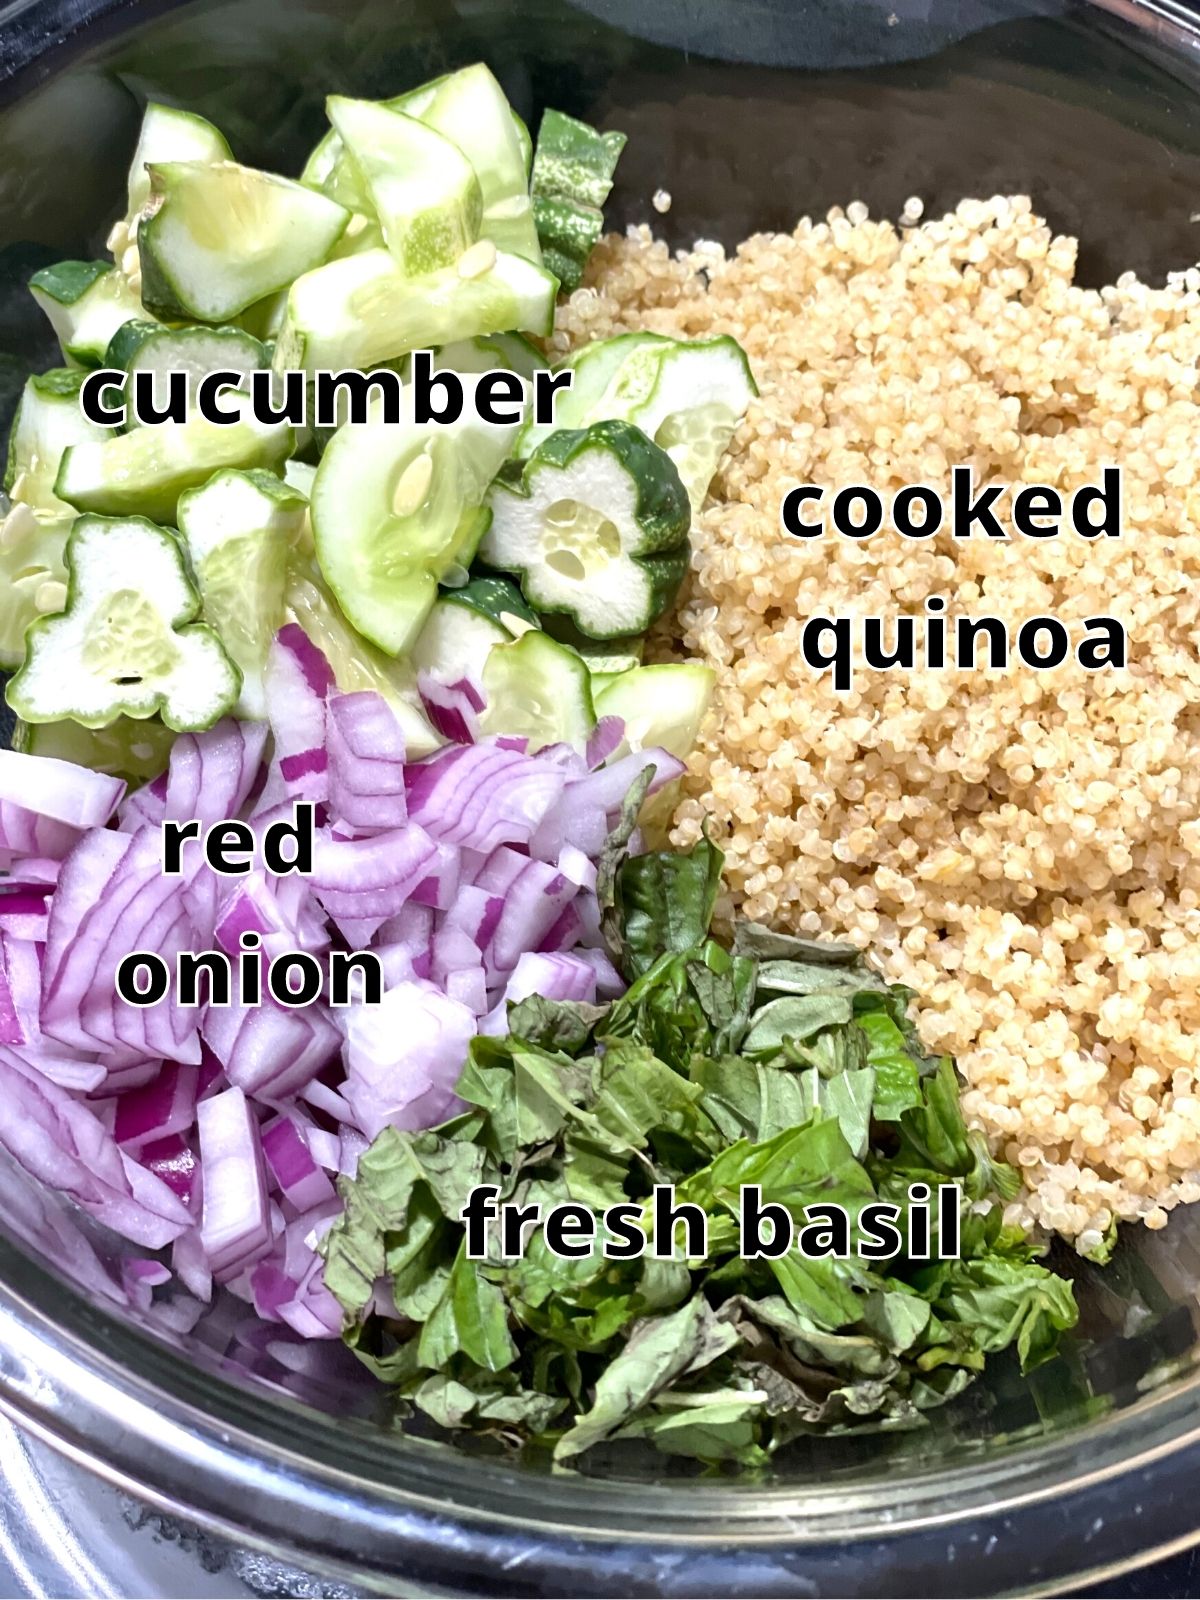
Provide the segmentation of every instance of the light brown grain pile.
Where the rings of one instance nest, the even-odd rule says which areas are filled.
[[[695,338],[730,332],[744,344],[761,388],[698,521],[692,582],[677,619],[683,647],[718,668],[717,698],[675,823],[675,843],[693,843],[706,813],[720,825],[733,900],[747,915],[806,933],[847,936],[881,954],[890,975],[918,991],[928,1046],[954,1052],[969,1082],[966,1113],[1024,1173],[1029,1189],[1011,1210],[1093,1247],[1114,1213],[1160,1227],[1174,1202],[1200,1198],[1200,412],[1200,273],[1191,270],[1157,291],[1126,278],[1099,293],[1072,286],[1075,241],[1053,235],[1024,198],[993,198],[917,228],[870,221],[860,205],[784,235],[751,238],[729,261],[712,245],[677,261],[644,230],[598,250],[587,284],[560,310],[557,350],[633,327]],[[780,531],[779,502],[790,484],[947,485],[953,464],[972,464],[977,480],[1081,487],[1112,462],[1124,466],[1125,535],[1119,540],[908,541],[887,530],[861,545],[836,536],[800,543]],[[1050,672],[857,672],[853,692],[840,696],[800,658],[799,632],[809,614],[921,615],[928,594],[946,595],[949,615],[995,613],[1010,623],[1047,611],[1070,621],[1106,611],[1129,629],[1129,669],[1087,674],[1072,662]]]

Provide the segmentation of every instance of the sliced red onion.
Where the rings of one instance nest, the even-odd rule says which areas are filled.
[[[201,1227],[202,1244],[214,1277],[224,1279],[234,1277],[269,1247],[271,1236],[264,1169],[258,1127],[252,1110],[241,1088],[233,1087],[197,1105],[200,1154],[205,1177]]]
[[[212,1299],[213,1281],[199,1227],[193,1227],[175,1241],[172,1251],[172,1262],[173,1270],[190,1293],[206,1305]]]
[[[204,827],[237,816],[248,798],[259,775],[268,731],[266,724],[224,719],[203,733],[180,735],[171,748],[162,816],[176,820],[198,819]]]
[[[486,977],[482,965],[478,964],[470,968],[461,968],[448,972],[445,979],[445,991],[448,996],[466,1006],[478,1017],[484,1014],[488,1008]]]
[[[610,715],[599,718],[588,739],[586,749],[586,763],[589,768],[595,768],[601,765],[619,748],[624,736],[624,722],[622,718]]]
[[[559,854],[557,862],[558,870],[571,882],[582,888],[589,890],[595,890],[597,878],[597,869],[595,861],[586,853],[573,844],[565,844]]]
[[[382,697],[372,692],[333,695],[328,702],[329,803],[333,814],[358,833],[385,831],[401,827],[407,819],[404,764],[405,744],[401,725]]]
[[[491,963],[498,972],[509,972],[514,969],[523,952],[540,948],[542,942],[576,892],[576,886],[546,862],[531,860],[507,891],[503,910],[490,945]]]
[[[564,776],[553,764],[504,749],[497,742],[451,747],[407,768],[409,817],[426,827],[434,839],[487,853],[504,843],[528,843],[545,815],[563,792]]]
[[[617,998],[625,991],[625,983],[605,952],[599,949],[588,948],[576,950],[573,954],[576,959],[586,962],[592,968],[595,975],[597,999],[603,1001]]]
[[[459,744],[473,744],[479,737],[479,713],[484,709],[485,701],[480,689],[468,676],[448,684],[434,672],[423,671],[418,674],[418,687],[425,709],[434,728],[446,739]]]
[[[9,801],[0,800],[0,849],[9,861],[24,856],[64,858],[80,837],[80,830]]]
[[[263,1155],[279,1189],[298,1210],[307,1210],[336,1198],[333,1186],[311,1152],[296,1123],[290,1116],[282,1115],[264,1126],[261,1135]]]
[[[309,880],[316,897],[335,920],[341,917],[390,916],[398,912],[437,861],[436,845],[420,826],[414,824],[363,839],[338,840],[319,832],[313,843],[313,869]]]
[[[119,825],[122,831],[133,833],[143,826],[159,827],[165,815],[165,804],[168,781],[168,774],[164,772],[126,797],[119,810]]]
[[[354,1113],[354,1122],[371,1139],[388,1126],[406,1129],[421,1128],[452,1113],[460,1105],[453,1090],[465,1062],[470,1041],[476,1030],[476,1017],[468,1007],[440,992],[433,984],[413,980],[386,992],[380,1005],[354,1005],[344,1014],[346,1075],[345,1096]]]
[[[0,751],[0,818],[10,806],[78,830],[103,826],[109,819],[125,791],[124,781],[60,759],[27,755],[5,749]]]
[[[143,1165],[162,1180],[186,1204],[190,1204],[197,1186],[198,1160],[195,1146],[181,1133],[176,1132],[142,1146],[138,1156]]]
[[[190,1224],[186,1208],[161,1180],[123,1155],[92,1111],[49,1082],[36,1083],[19,1069],[19,1064],[2,1054],[0,1058],[0,1142],[32,1176],[73,1198],[94,1217],[143,1247],[157,1250],[174,1239]]]
[[[328,798],[328,762],[326,750],[326,698],[335,684],[326,659],[297,624],[286,624],[272,643],[264,670],[264,682],[270,726],[274,737],[276,765],[285,786],[292,797],[318,801]]]
[[[195,1117],[199,1077],[197,1068],[168,1062],[151,1083],[122,1095],[117,1103],[114,1135],[118,1143],[133,1154],[140,1155],[146,1146],[189,1130]]]

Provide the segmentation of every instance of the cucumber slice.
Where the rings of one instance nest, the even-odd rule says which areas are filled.
[[[516,328],[544,335],[552,328],[557,281],[530,262],[503,252],[478,276],[464,277],[455,266],[414,279],[406,277],[386,250],[374,249],[329,263],[299,277],[290,289],[286,318],[273,357],[276,370],[364,369],[417,349],[443,345],[452,340]]]
[[[111,339],[121,325],[131,319],[145,316],[142,303],[123,274],[105,263],[67,261],[39,270],[28,282],[32,295],[50,321],[67,361],[93,368],[101,363]]]
[[[290,459],[284,464],[283,473],[284,482],[307,501],[311,499],[312,489],[317,467],[311,463]]]
[[[65,549],[75,513],[63,506],[64,515],[34,511],[30,505],[19,500],[11,506],[0,525],[0,669],[12,670],[19,666],[25,655],[25,631],[42,612],[59,609],[65,597],[66,568]]]
[[[715,681],[715,672],[705,665],[688,662],[638,667],[621,673],[596,694],[595,703],[597,716],[618,715],[625,724],[625,738],[615,755],[659,746],[683,761],[691,753],[709,705]]]
[[[549,437],[528,461],[518,486],[497,479],[488,498],[493,520],[480,548],[483,559],[493,566],[517,573],[525,597],[537,612],[565,614],[582,634],[595,639],[614,639],[643,631],[670,606],[689,562],[690,507],[674,464],[639,429],[622,421],[596,423],[586,430],[560,430]]]
[[[444,742],[431,726],[422,708],[414,672],[407,661],[397,661],[383,654],[350,625],[320,577],[299,561],[290,576],[287,599],[289,613],[328,661],[339,689],[347,693],[364,690],[379,693],[395,714],[403,731],[408,759],[418,759],[440,747]]]
[[[591,126],[550,108],[543,114],[531,176],[534,217],[545,261],[568,292],[579,286],[588,259],[603,230],[603,206],[610,192],[617,163],[627,139],[621,132],[600,133]]]
[[[213,163],[232,160],[232,152],[224,137],[214,125],[197,114],[153,102],[146,105],[138,141],[128,174],[127,232],[130,237],[136,230],[136,222],[150,195],[150,178],[146,168],[150,163],[187,162]]]
[[[72,517],[71,509],[52,492],[63,452],[74,444],[104,440],[111,432],[87,420],[79,407],[79,392],[85,374],[78,368],[57,368],[27,379],[10,432],[3,488],[14,498],[36,508]]]
[[[252,720],[266,718],[267,710],[262,674],[270,644],[286,620],[286,590],[290,552],[300,538],[307,512],[307,501],[277,477],[262,471],[223,471],[178,499],[178,522],[202,600],[204,615],[243,674],[237,714]]]
[[[644,332],[630,332],[584,346],[559,365],[558,370],[569,369],[573,374],[572,387],[556,395],[555,421],[539,425],[531,419],[518,440],[516,453],[523,458],[527,457],[558,428],[577,428],[619,413],[613,409],[615,399],[604,406],[606,392],[624,367],[628,367],[627,388],[636,383],[637,375],[649,366],[650,381],[644,384],[639,399],[647,393],[655,371],[654,359],[660,348],[673,343],[667,336]]]
[[[621,413],[637,424],[675,463],[694,510],[699,512],[718,464],[757,390],[745,352],[731,336],[720,336],[709,340],[678,344],[664,352],[658,362],[654,383],[644,398]]]
[[[517,333],[494,333],[444,345],[437,353],[436,366],[461,373],[481,374],[500,369],[507,369],[530,381],[536,371],[548,369],[548,362],[532,342]]]
[[[278,465],[290,454],[294,442],[291,428],[285,424],[264,425],[254,419],[244,395],[240,420],[230,424],[213,423],[195,414],[187,422],[140,428],[97,442],[76,445],[65,450],[55,485],[55,493],[81,511],[117,516],[139,515],[164,524],[174,524],[178,498],[185,490],[197,488],[220,469]]]
[[[114,519],[86,515],[76,520],[67,545],[68,584],[65,610],[32,623],[26,635],[26,659],[6,689],[9,706],[28,723],[47,723],[69,718],[92,728],[105,727],[123,715],[141,719],[158,714],[176,732],[206,729],[234,707],[240,686],[240,675],[210,628],[196,621],[200,599],[188,576],[177,540],[141,517]]]
[[[444,592],[436,601],[410,653],[415,668],[436,673],[445,683],[453,683],[466,676],[481,684],[487,658],[494,645],[507,643],[532,628],[538,628],[537,620],[514,584],[500,577],[478,577],[459,589]]]
[[[233,163],[170,162],[150,165],[151,193],[138,225],[143,304],[164,317],[218,323],[227,321],[322,262],[349,222],[349,212],[301,184]]]
[[[486,705],[479,722],[484,733],[527,736],[531,752],[553,743],[567,742],[583,750],[596,720],[588,671],[578,654],[542,632],[533,629],[511,643],[497,644],[489,653],[482,675]]]
[[[476,64],[433,81],[389,102],[389,106],[417,119],[457,145],[476,172],[482,194],[483,210],[480,236],[492,240],[498,248],[541,266],[541,254],[528,186],[529,174],[528,133],[515,117],[499,84],[486,65]]]
[[[641,650],[613,650],[602,646],[598,647],[593,641],[586,641],[578,648],[592,677],[594,693],[598,695],[603,684],[601,680],[610,681],[641,666]]]
[[[18,721],[13,729],[12,748],[23,753],[63,760],[124,779],[135,788],[166,771],[175,734],[156,718],[137,720],[121,717],[105,728],[91,730],[71,720],[34,724]]]
[[[340,428],[326,449],[315,477],[310,512],[320,569],[347,617],[367,638],[392,655],[411,648],[435,600],[440,579],[472,559],[485,521],[479,509],[488,483],[507,454],[517,429],[486,426],[464,412],[463,419],[451,426],[388,425],[379,420]]]
[[[164,376],[164,383],[155,382],[155,395],[160,404],[166,402],[166,375],[180,370],[187,375],[189,411],[194,403],[196,389],[200,379],[213,372],[227,370],[243,376],[268,364],[266,351],[260,341],[240,329],[231,327],[196,327],[166,328],[154,322],[135,320],[122,325],[110,343],[103,362],[109,368],[123,368],[131,374],[143,372]],[[127,427],[141,426],[131,409],[127,416]]]
[[[452,142],[413,118],[371,102],[331,96],[327,102],[329,117],[364,184],[370,208],[378,218],[388,249],[406,275],[418,276],[453,264],[478,237],[483,202],[480,187],[470,163]]]
[[[588,345],[566,363],[575,373],[573,388],[558,398],[555,426],[582,427],[603,419],[620,419],[634,423],[674,460],[695,512],[703,503],[712,475],[757,390],[744,352],[733,338],[724,335],[705,341],[676,341],[658,335],[635,333]],[[529,456],[552,430],[531,422],[523,431],[517,453]]]

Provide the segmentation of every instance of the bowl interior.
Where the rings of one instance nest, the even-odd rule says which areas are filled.
[[[863,199],[875,215],[897,216],[909,194],[923,197],[928,216],[968,195],[1025,192],[1057,228],[1081,238],[1079,278],[1097,285],[1130,268],[1153,283],[1196,260],[1200,137],[1195,65],[1172,30],[1110,10],[982,0],[951,8],[888,1],[866,4],[652,0],[484,0],[450,6],[427,0],[200,0],[174,7],[99,2],[90,6],[18,5],[5,14],[0,80],[0,408],[6,422],[27,371],[56,363],[57,347],[24,289],[28,274],[51,259],[98,256],[120,200],[143,101],[161,98],[205,113],[225,131],[239,159],[294,173],[322,129],[325,94],[383,95],[474,59],[486,58],[531,126],[548,102],[630,135],[609,217],[614,226],[648,219],[674,246],[714,237],[731,246],[756,229],[789,229],[800,215]],[[1077,1338],[1028,1382],[1003,1361],[922,1431],[799,1442],[779,1464],[779,1488],[877,1492],[897,1470],[949,1469],[1028,1450],[1050,1435],[1075,1439],[1082,1456],[1100,1423],[1190,1387],[1197,1346],[1200,1219],[1178,1212],[1163,1235],[1129,1228],[1104,1273],[1061,1252],[1055,1264],[1076,1277],[1084,1313]],[[305,1447],[336,1450],[352,1438],[378,1463],[445,1454],[448,1446],[375,1431],[383,1402],[339,1347],[305,1351],[248,1321],[244,1307],[222,1304],[190,1329],[178,1304],[141,1311],[120,1303],[113,1245],[16,1170],[0,1173],[0,1283],[87,1339],[101,1339],[118,1372],[150,1363],[156,1382],[181,1387],[201,1407],[206,1383],[257,1397],[242,1421],[268,1437],[272,1418],[303,1416]],[[664,1477],[662,1460],[621,1457],[600,1470],[644,1482]],[[661,186],[674,196],[668,216],[656,217],[649,198]]]

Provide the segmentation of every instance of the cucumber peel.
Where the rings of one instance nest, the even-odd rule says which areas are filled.
[[[613,639],[645,631],[670,605],[688,567],[690,512],[687,496],[672,461],[637,428],[625,422],[609,421],[579,430],[563,429],[549,436],[526,464],[519,484],[497,480],[488,498],[493,520],[480,549],[487,564],[517,574],[523,594],[536,612],[566,615],[581,634],[593,639]]]
[[[386,246],[404,273],[414,277],[452,265],[478,237],[483,204],[479,183],[469,162],[454,143],[415,119],[371,102],[331,96],[326,104],[330,120],[365,187],[371,210],[379,220]]]
[[[188,576],[179,544],[169,533],[140,517],[112,519],[89,515],[77,518],[66,546],[67,586],[65,610],[39,619],[27,629],[25,661],[7,687],[8,704],[25,722],[42,723],[70,719],[92,728],[106,727],[122,715],[141,719],[160,714],[165,725],[177,732],[206,729],[234,707],[240,688],[240,673],[209,626],[197,621],[201,598]]]
[[[204,485],[179,496],[178,523],[202,601],[203,613],[243,675],[236,713],[251,720],[266,718],[267,710],[262,674],[271,642],[286,620],[285,596],[290,552],[300,537],[307,513],[307,499],[268,472],[227,470],[214,475]]]
[[[345,229],[350,212],[304,185],[231,162],[169,162],[150,164],[151,193],[137,225],[144,305],[165,318],[225,323],[323,261]]]
[[[603,207],[611,190],[617,163],[627,139],[621,132],[599,133],[596,129],[555,109],[544,111],[532,165],[531,184],[534,217],[544,261],[568,292],[579,286],[588,259],[603,230]]]

